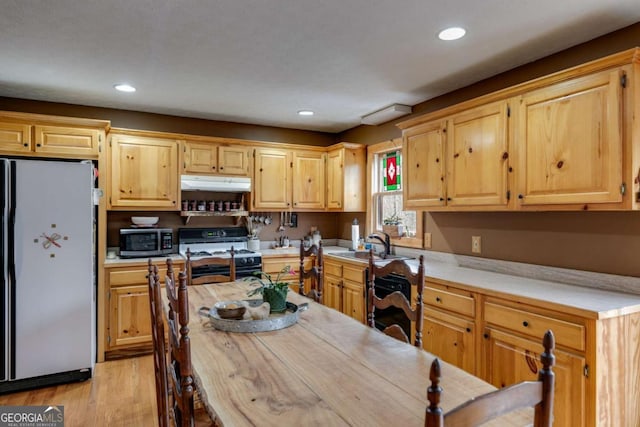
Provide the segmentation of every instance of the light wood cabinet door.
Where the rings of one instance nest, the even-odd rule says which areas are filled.
[[[365,321],[365,311],[364,288],[363,284],[349,280],[343,279],[342,289],[343,293],[342,298],[342,312],[364,324]]]
[[[518,203],[523,206],[532,205],[622,202],[621,186],[623,182],[622,171],[622,69],[610,70],[560,83],[525,94],[521,97],[518,117],[518,142],[520,162],[518,176]]]
[[[323,289],[323,302],[326,306],[342,312],[342,279],[334,276],[326,275],[324,277]]]
[[[187,141],[184,144],[184,151],[185,155],[184,164],[184,171],[188,174],[217,174],[218,154],[217,145],[209,143],[199,143]]]
[[[475,324],[472,320],[468,320],[457,315],[452,315],[425,307],[424,313],[423,336],[423,348],[427,351],[436,355],[443,360],[460,368],[476,376],[476,363],[477,355],[475,349]]]
[[[540,354],[543,350],[541,340],[535,341],[523,338],[493,329],[487,329],[488,338],[485,339],[487,363],[487,381],[499,388],[523,381],[537,381],[538,370],[541,369]],[[585,396],[586,380],[583,372],[585,365],[585,361],[583,357],[556,349],[554,353],[556,358],[556,363],[553,369],[555,376],[554,405],[554,427],[576,427],[585,425]]]
[[[344,162],[344,149],[331,150],[327,155],[327,208],[334,210],[342,210],[344,206],[343,202],[344,198],[343,188],[344,172],[343,168]]]
[[[218,147],[218,172],[224,175],[245,176],[249,176],[249,148],[240,146],[238,147],[226,146],[222,145]]]
[[[29,153],[32,149],[32,143],[31,134],[32,126],[18,123],[0,122],[0,152],[5,153],[13,153],[20,154]]]
[[[366,210],[366,201],[365,197],[366,191],[366,150],[361,147],[346,147],[342,146],[328,151],[327,156],[326,203],[327,209],[332,211],[353,212],[361,212]]]
[[[451,207],[462,206],[507,206],[507,175],[508,171],[507,130],[507,101],[498,101],[457,114],[448,120],[447,131],[447,205]]]
[[[430,206],[445,206],[445,168],[446,122],[437,121],[415,127],[406,131],[403,135],[403,199],[405,208],[412,208]]]
[[[50,126],[35,126],[35,138],[34,149],[36,153],[51,154],[51,155],[60,154],[73,155],[78,157],[89,158],[97,157],[100,143],[102,138],[102,132],[96,129],[90,129],[70,127]]]
[[[288,209],[291,205],[291,159],[289,151],[269,148],[256,148],[255,153],[254,176],[254,184],[253,199],[254,209]]]
[[[152,209],[178,210],[179,183],[178,158],[178,140],[167,139],[113,135],[111,145],[111,155],[110,168],[111,185],[110,204],[112,208],[120,208]]]
[[[111,289],[110,302],[110,314],[111,312],[110,324],[109,347],[110,349],[150,343],[152,339],[151,334],[151,326],[148,289],[148,285],[130,286],[116,287]]]
[[[326,154],[322,152],[308,151],[293,151],[293,179],[292,183],[293,193],[293,208],[297,210],[323,210],[325,207],[325,187]]]

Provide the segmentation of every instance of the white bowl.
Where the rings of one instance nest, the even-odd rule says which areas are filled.
[[[131,217],[132,223],[136,225],[143,226],[150,226],[154,225],[158,222],[159,218],[160,217]]]

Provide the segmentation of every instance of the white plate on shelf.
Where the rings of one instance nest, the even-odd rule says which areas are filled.
[[[159,217],[137,217],[135,216],[130,218],[133,224],[140,226],[144,226],[148,227],[157,224]]]

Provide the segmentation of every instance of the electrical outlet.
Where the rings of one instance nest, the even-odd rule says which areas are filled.
[[[481,252],[481,237],[479,236],[472,236],[472,248],[471,246],[472,253],[475,253],[480,254]]]
[[[431,233],[424,232],[424,241],[423,245],[425,249],[430,249],[432,246],[432,237]]]

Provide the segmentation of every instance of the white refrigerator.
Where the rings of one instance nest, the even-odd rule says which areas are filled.
[[[94,168],[90,161],[61,161],[27,160],[0,158],[0,194],[2,225],[0,232],[1,278],[0,307],[1,311],[0,393],[90,378],[95,362],[96,283],[95,272]]]

